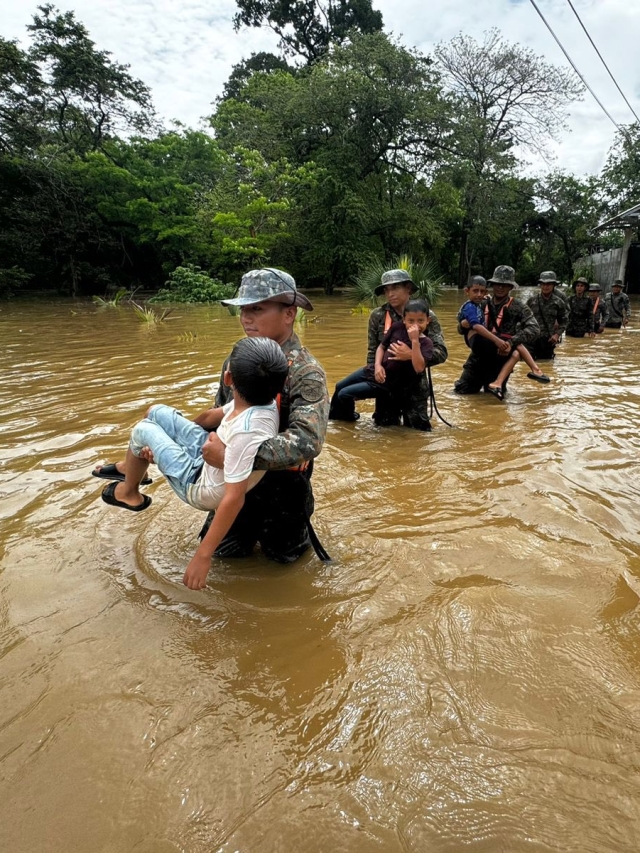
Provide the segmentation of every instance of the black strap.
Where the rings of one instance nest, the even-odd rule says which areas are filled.
[[[310,518],[306,515],[305,519],[309,538],[316,554],[322,562],[330,562],[333,560],[322,545],[312,525]]]

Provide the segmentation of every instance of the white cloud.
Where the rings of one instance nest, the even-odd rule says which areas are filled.
[[[74,11],[100,49],[110,50],[117,61],[130,64],[132,73],[150,86],[159,112],[165,119],[177,119],[192,127],[211,111],[211,104],[220,93],[233,65],[256,50],[273,50],[278,39],[268,29],[234,32],[231,20],[237,8],[232,0],[181,0],[177,3],[164,0],[77,0],[73,3],[59,0],[58,9]],[[566,59],[528,0],[397,0],[374,0],[374,6],[382,11],[386,28],[399,36],[403,42],[428,54],[439,41],[450,39],[460,31],[480,39],[484,30],[497,26],[506,38],[528,46],[554,63],[566,65]],[[640,3],[627,0],[573,0],[576,9],[636,112],[640,115],[640,51],[636,50],[640,31]],[[582,73],[617,123],[627,123],[635,120],[589,43],[566,0],[536,0],[540,8]],[[573,106],[568,117],[569,131],[553,149],[559,166],[579,174],[596,172],[602,167],[616,130],[587,92],[584,101]],[[0,0],[0,15],[3,37],[22,39],[37,5],[20,0]]]

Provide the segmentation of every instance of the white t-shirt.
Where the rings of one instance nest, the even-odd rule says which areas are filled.
[[[263,406],[253,406],[233,417],[234,401],[223,405],[224,416],[217,431],[218,436],[225,446],[224,469],[216,468],[205,463],[198,481],[187,487],[186,499],[189,504],[195,508],[203,510],[212,510],[218,507],[223,496],[225,483],[237,483],[249,479],[247,490],[252,489],[267,471],[253,471],[254,460],[259,447],[264,441],[277,435],[279,427],[279,415],[276,402]]]

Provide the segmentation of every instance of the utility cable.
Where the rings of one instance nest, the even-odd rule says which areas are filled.
[[[534,0],[529,0],[538,14],[558,45],[569,62],[588,90],[606,115],[614,125],[618,131],[622,130],[616,121],[612,117],[597,96],[577,67],[567,52]]]
[[[568,3],[585,33],[608,73],[625,102],[639,123],[640,123],[640,118],[626,97],[608,66],[594,42],[580,17],[571,0],[567,0]]]

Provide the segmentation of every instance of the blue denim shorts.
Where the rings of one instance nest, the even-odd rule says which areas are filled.
[[[209,432],[183,416],[174,408],[164,405],[154,405],[150,409],[146,418],[137,423],[132,431],[129,445],[133,454],[138,457],[143,447],[149,447],[153,453],[155,463],[181,501],[187,502],[187,488],[197,480],[203,466],[202,447],[208,439]]]

